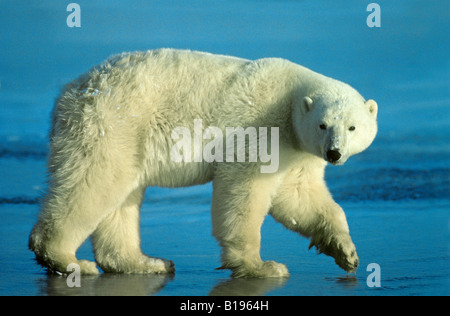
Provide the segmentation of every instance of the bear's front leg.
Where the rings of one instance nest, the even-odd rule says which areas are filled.
[[[316,230],[312,236],[309,248],[315,246],[319,253],[323,253],[334,258],[337,265],[347,272],[355,272],[359,264],[359,259],[356,250],[356,248],[350,236],[344,213],[341,207],[335,203],[329,205],[328,208],[329,212],[338,215],[341,219],[337,218],[326,220],[322,218],[323,222],[318,224]],[[343,221],[348,229],[341,229]],[[332,222],[336,220],[336,224]]]
[[[227,166],[221,165],[216,172],[213,184],[214,189],[213,193],[212,210],[213,233],[222,248],[222,269],[232,269],[232,277],[287,277],[289,273],[285,265],[271,261],[262,262],[260,255],[260,243],[261,239],[260,230],[265,217],[269,209],[272,195],[276,187],[274,183],[274,176],[255,173],[255,176],[248,175],[248,171],[236,164]]]
[[[323,179],[323,170],[319,167],[308,170],[300,166],[288,172],[285,177],[274,198],[270,212],[272,216],[286,227],[306,237],[311,238],[310,249],[313,245],[317,248],[319,253],[323,253],[334,258],[337,265],[348,272],[355,272],[358,266],[359,262],[355,247],[350,236],[347,222],[345,214],[341,207],[333,200]]]

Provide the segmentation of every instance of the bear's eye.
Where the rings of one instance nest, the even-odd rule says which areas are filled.
[[[350,128],[349,126],[349,131],[353,131],[357,128],[355,126],[351,126]]]
[[[326,124],[322,124],[319,126],[321,128],[319,129],[326,130],[327,127]]]

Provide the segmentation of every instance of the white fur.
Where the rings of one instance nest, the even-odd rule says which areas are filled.
[[[347,271],[354,271],[359,263],[343,210],[333,200],[324,181],[325,158],[333,137],[340,140],[342,163],[350,156],[363,150],[372,142],[376,133],[376,102],[364,100],[355,90],[344,84],[282,59],[263,59],[254,61],[196,52],[163,49],[115,56],[68,85],[61,94],[54,109],[49,164],[49,186],[38,221],[30,236],[30,248],[35,252],[38,262],[54,271],[65,271],[67,264],[74,262],[80,264],[82,273],[98,273],[94,263],[76,260],[75,253],[79,246],[91,235],[97,264],[105,271],[127,273],[158,273],[173,272],[173,262],[146,256],[141,252],[139,230],[139,210],[146,186],[181,187],[213,181],[214,188],[212,206],[213,233],[223,248],[222,267],[231,269],[235,277],[264,277],[289,275],[284,265],[271,261],[263,262],[260,257],[260,228],[268,212],[288,228],[305,236],[322,252],[335,258],[337,264]],[[194,119],[202,119],[203,126],[228,127],[279,127],[280,168],[277,173],[261,174],[258,163],[218,163],[174,162],[170,156],[172,145],[171,132],[178,126],[193,128]],[[319,128],[321,123],[327,123],[327,131]],[[357,126],[355,131],[347,130],[350,125]]]

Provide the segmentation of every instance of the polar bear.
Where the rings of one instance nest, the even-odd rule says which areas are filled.
[[[377,133],[377,102],[365,99],[350,86],[283,59],[268,58],[252,61],[238,58],[183,50],[161,49],[116,55],[66,86],[57,100],[52,116],[51,142],[48,166],[49,176],[48,191],[43,199],[39,218],[30,235],[29,246],[35,253],[37,261],[51,271],[65,272],[68,264],[78,263],[83,274],[98,274],[97,264],[105,272],[128,273],[174,273],[174,264],[170,261],[143,254],[140,247],[139,216],[145,188],[149,186],[180,187],[213,182],[212,216],[213,234],[222,248],[221,268],[231,269],[233,277],[284,277],[290,275],[285,265],[271,261],[262,261],[260,254],[260,228],[267,213],[289,229],[311,239],[310,247],[315,246],[320,252],[333,257],[338,265],[346,271],[356,271],[358,259],[343,209],[333,200],[324,180],[325,164],[341,165],[351,156],[364,150],[371,144]],[[279,160],[275,172],[261,172],[262,160],[254,162],[177,160],[170,156],[177,141],[172,136],[175,129],[181,126],[192,130],[195,120],[202,120],[202,124],[223,130],[227,127],[277,128],[278,133],[266,138],[269,147],[278,149]],[[91,235],[96,263],[75,258],[77,249]],[[211,135],[199,141],[207,142]]]

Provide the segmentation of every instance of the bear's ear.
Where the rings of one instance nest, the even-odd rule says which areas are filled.
[[[366,101],[365,104],[368,108],[369,112],[370,113],[375,117],[377,116],[378,108],[376,101],[370,99]]]
[[[307,96],[303,98],[303,101],[302,106],[306,114],[308,112],[312,109],[313,104],[313,100],[309,97]]]

